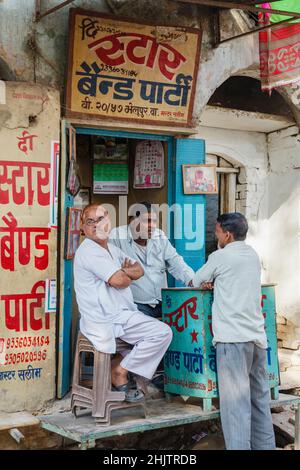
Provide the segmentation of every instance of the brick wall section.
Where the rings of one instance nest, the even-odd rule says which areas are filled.
[[[291,322],[282,316],[278,315],[277,320],[278,355],[280,371],[281,385],[281,389],[286,389],[298,387],[300,379],[300,329]]]
[[[250,219],[257,219],[259,207],[262,199],[265,193],[265,183],[260,174],[258,169],[254,168],[241,168],[238,176],[236,190],[236,211],[240,212],[244,214]]]

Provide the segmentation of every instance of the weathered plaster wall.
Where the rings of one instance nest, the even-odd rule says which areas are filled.
[[[275,282],[278,282],[277,295],[278,313],[294,323],[298,328],[298,346],[300,346],[300,261],[300,241],[299,236],[300,228],[300,152],[299,131],[297,127],[293,127],[286,130],[269,134],[268,140],[269,162],[269,174],[268,178],[269,194],[269,204],[268,217],[270,234],[269,239],[269,270]],[[290,340],[284,339],[283,344],[284,348],[292,345],[292,334]]]
[[[35,0],[4,0],[0,5],[0,58],[6,62],[15,75],[17,80],[24,81],[34,81],[59,88],[63,87],[65,80],[68,40],[68,16],[70,7],[81,7],[85,9],[94,9],[105,12],[109,12],[105,0],[87,0],[77,1],[43,18],[35,23]],[[49,0],[46,2],[42,1],[41,13],[58,5],[61,1]]]

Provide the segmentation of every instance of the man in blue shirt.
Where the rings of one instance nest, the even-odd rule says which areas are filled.
[[[129,217],[129,225],[121,226],[112,230],[110,236],[110,242],[119,248],[129,257],[139,262],[144,270],[144,276],[140,279],[136,280],[131,283],[131,288],[134,300],[139,310],[145,314],[156,318],[162,316],[161,305],[161,289],[167,286],[167,278],[166,273],[169,272],[176,279],[189,286],[194,276],[194,272],[184,261],[171,244],[163,231],[157,228],[158,217],[154,207],[150,202],[142,202],[131,207]]]

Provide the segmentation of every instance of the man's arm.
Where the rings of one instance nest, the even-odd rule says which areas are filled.
[[[116,271],[108,280],[107,282],[109,286],[120,289],[129,287],[131,283],[131,278],[125,273],[123,269],[119,269],[121,270]]]
[[[207,284],[207,286],[202,286],[205,288],[209,288],[208,284],[210,284],[214,281],[216,274],[216,265],[214,253],[210,255],[207,261],[195,274],[193,278],[193,286],[196,287],[201,287],[202,283]]]
[[[124,262],[123,261],[122,269],[128,277],[132,280],[136,280],[143,276],[144,275],[144,271],[141,265],[137,262],[133,262],[127,258],[126,258]]]
[[[168,272],[176,279],[182,282],[187,286],[193,278],[195,274],[192,268],[191,268],[184,262],[183,257],[178,254],[176,250],[171,244],[167,238],[164,239],[166,244],[164,254],[166,265]]]

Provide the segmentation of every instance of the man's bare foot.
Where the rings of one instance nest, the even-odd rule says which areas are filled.
[[[125,369],[119,364],[118,365],[114,365],[113,364],[111,373],[112,379],[112,383],[114,386],[118,386],[122,385],[127,384],[128,380],[128,371]]]
[[[123,358],[121,354],[117,353],[112,357],[111,362],[111,369],[113,370],[118,366],[119,366],[121,361],[122,361]]]

